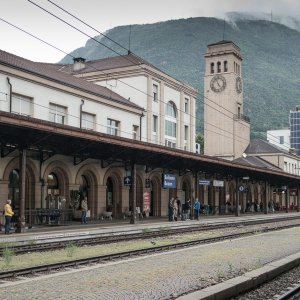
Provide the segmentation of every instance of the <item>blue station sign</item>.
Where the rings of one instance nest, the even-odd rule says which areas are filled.
[[[132,177],[130,176],[125,176],[124,179],[124,185],[127,186],[131,186],[132,184]]]
[[[176,175],[172,174],[167,174],[163,173],[162,176],[162,188],[176,188]]]
[[[204,179],[199,179],[198,184],[200,185],[204,185],[209,186],[210,184],[210,180]]]

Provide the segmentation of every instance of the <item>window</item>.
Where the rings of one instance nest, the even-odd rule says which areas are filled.
[[[133,125],[133,138],[134,140],[138,140],[140,137],[139,126],[135,125]]]
[[[20,95],[13,94],[12,97],[12,113],[29,116],[33,115],[32,114],[32,107],[33,101],[31,98]]]
[[[189,113],[189,100],[190,99],[186,98],[185,99],[184,109],[185,113]]]
[[[280,144],[284,144],[284,136],[279,136],[280,142]]]
[[[81,123],[82,129],[94,130],[95,128],[95,115],[88,113],[82,112],[82,125]]]
[[[176,138],[176,130],[177,124],[174,122],[167,120],[165,122],[165,134],[168,136]]]
[[[166,115],[172,117],[176,118],[176,110],[177,112],[175,104],[171,101],[169,101],[166,106]]]
[[[154,84],[153,85],[153,99],[154,101],[158,101],[158,85]]]
[[[119,130],[120,122],[115,120],[109,119],[107,119],[107,133],[113,135],[118,136],[119,134]]]
[[[217,62],[217,73],[220,73],[221,71],[221,62]]]
[[[64,124],[65,124],[66,114],[67,116],[67,110],[65,107],[50,103],[49,110],[49,120],[55,123]]]
[[[228,62],[226,61],[224,61],[224,72],[228,72]]]
[[[177,114],[177,110],[175,104],[171,101],[169,101],[166,106],[165,128],[165,137],[166,135],[169,139],[167,140],[172,140],[176,141],[177,131],[177,122],[176,118]]]
[[[176,143],[172,141],[166,139],[165,142],[165,146],[173,148],[176,148]]]
[[[157,134],[158,128],[158,116],[154,115],[153,116],[153,133]]]
[[[189,137],[188,139],[189,135],[189,128],[186,124],[184,127],[184,140],[187,141],[188,141]]]
[[[210,65],[210,73],[213,74],[214,72],[214,65],[213,61]]]

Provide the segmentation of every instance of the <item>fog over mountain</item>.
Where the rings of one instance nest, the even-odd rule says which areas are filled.
[[[273,16],[270,22],[271,14],[252,14],[233,12],[227,14],[225,26],[223,19],[203,17],[174,20],[150,24],[115,27],[107,31],[106,35],[111,39],[128,48],[129,34],[131,29],[131,37],[130,50],[165,72],[180,80],[187,82],[199,90],[199,95],[197,101],[197,129],[200,133],[203,129],[203,92],[204,56],[207,45],[224,39],[233,41],[240,47],[243,58],[243,64],[242,71],[244,83],[244,114],[251,118],[251,137],[266,137],[266,131],[272,129],[280,129],[289,127],[289,113],[296,105],[300,105],[300,21],[295,18],[286,16]],[[71,54],[76,57],[80,56],[90,60],[98,59],[118,55],[91,39],[82,47],[74,50]],[[117,52],[125,54],[126,50],[121,48],[110,40],[100,35],[95,39]],[[67,56],[61,62],[66,63],[72,63],[72,58]]]

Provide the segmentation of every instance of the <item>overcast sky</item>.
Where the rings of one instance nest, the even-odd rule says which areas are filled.
[[[247,12],[262,12],[268,14],[282,14],[296,16],[300,14],[300,0],[294,0],[150,0],[50,0],[1,0],[0,17],[0,30],[1,34],[0,49],[35,61],[56,62],[63,58],[65,54],[46,45],[12,26],[16,26],[68,53],[77,48],[85,45],[89,35],[94,37],[98,34],[72,18],[51,3],[53,2],[95,28],[101,32],[120,25],[153,23],[173,19],[208,16],[223,18],[226,12],[236,11]],[[39,5],[69,23],[83,31],[85,35],[71,28],[32,3]]]

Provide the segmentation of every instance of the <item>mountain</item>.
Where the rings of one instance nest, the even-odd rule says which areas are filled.
[[[204,17],[174,20],[152,24],[136,25],[115,27],[104,34],[128,49],[130,31],[130,50],[167,73],[180,80],[187,82],[199,90],[197,105],[197,131],[203,131],[203,92],[204,56],[207,45],[224,39],[234,41],[241,49],[243,60],[242,72],[244,81],[244,114],[251,118],[251,136],[266,138],[266,130],[287,128],[289,124],[289,113],[296,105],[300,105],[300,31],[300,25],[295,20],[291,22],[295,29],[280,23],[247,16],[243,14],[234,13],[227,16],[226,21],[215,18],[208,18]],[[95,38],[88,40],[85,46],[75,50],[70,55],[77,57],[83,57],[88,60],[92,60],[126,53],[127,51],[103,36],[96,36]],[[72,57],[66,56],[60,63],[72,63]],[[111,47],[115,52],[103,46]]]

